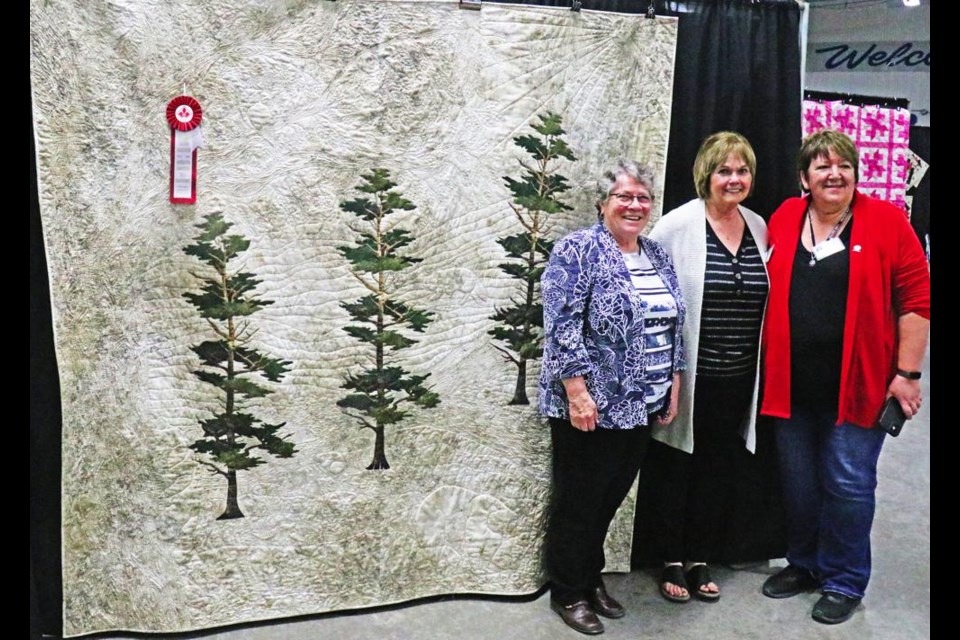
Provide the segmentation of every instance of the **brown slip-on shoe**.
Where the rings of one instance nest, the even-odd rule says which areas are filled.
[[[625,608],[606,591],[605,586],[601,585],[589,590],[588,593],[588,601],[591,608],[595,613],[608,618],[620,618],[624,616],[626,612]]]
[[[586,600],[580,600],[568,605],[563,605],[551,599],[550,604],[551,608],[558,613],[566,625],[581,633],[591,635],[603,634],[604,628],[602,623],[591,608]]]

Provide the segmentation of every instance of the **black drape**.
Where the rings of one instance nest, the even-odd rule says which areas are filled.
[[[928,249],[927,236],[930,232],[930,174],[932,170],[932,165],[927,170],[917,188],[913,193],[914,197],[910,208],[911,216],[911,223],[925,249]],[[910,138],[909,147],[927,163],[931,163],[931,154],[930,144],[931,136],[929,127],[913,126],[910,130]]]
[[[718,0],[696,4],[694,12],[680,16],[674,78],[669,147],[662,210],[667,212],[696,196],[692,175],[692,165],[700,144],[706,136],[719,130],[731,130],[742,134],[752,143],[757,159],[757,172],[752,195],[743,203],[766,219],[786,197],[800,194],[795,165],[801,137],[801,102],[799,26],[800,10],[795,2],[765,2],[754,4],[744,0]]]
[[[672,111],[663,208],[665,213],[696,196],[691,167],[701,142],[707,135],[720,130],[737,131],[751,141],[757,160],[756,181],[745,204],[766,219],[785,198],[800,193],[795,166],[801,138],[801,104],[799,23],[800,11],[796,2],[749,2],[745,0],[720,0],[695,4],[695,11],[680,16],[674,78]],[[706,560],[734,564],[781,557],[786,549],[779,478],[770,420],[759,418],[757,426],[757,453],[738,467],[734,484],[738,497],[736,511],[721,534],[717,558],[685,558],[681,560]],[[634,568],[656,566],[665,559],[656,557],[658,533],[648,512],[658,493],[657,480],[670,470],[657,467],[670,460],[648,458],[640,473],[631,563]]]
[[[38,201],[32,115],[29,131],[30,182],[28,186],[30,205],[30,415],[29,424],[30,514],[30,604],[31,638],[48,637],[57,638],[61,637],[62,581],[60,556],[60,450],[61,432],[60,393],[54,346],[47,269]]]

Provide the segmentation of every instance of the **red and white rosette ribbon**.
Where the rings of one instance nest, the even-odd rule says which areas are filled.
[[[171,162],[170,185],[170,203],[194,204],[196,200],[197,164],[197,148],[203,147],[203,137],[200,126],[202,118],[202,108],[197,100],[190,96],[182,95],[170,100],[166,109],[166,117],[171,129]]]

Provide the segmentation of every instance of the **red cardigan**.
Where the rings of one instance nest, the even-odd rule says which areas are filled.
[[[848,298],[844,327],[837,425],[846,421],[867,428],[874,426],[897,366],[897,323],[899,316],[912,312],[929,319],[930,289],[929,269],[920,243],[903,210],[893,205],[856,192],[853,203],[853,225],[848,253],[850,262]],[[791,413],[791,372],[789,298],[792,270],[808,199],[799,197],[786,200],[774,213],[768,224],[770,253],[768,265],[770,288],[763,333],[764,365],[764,389],[761,414],[788,419]]]

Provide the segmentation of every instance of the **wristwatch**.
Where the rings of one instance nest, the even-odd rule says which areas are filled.
[[[897,369],[896,374],[907,379],[912,380],[917,380],[921,378],[921,371],[909,371],[901,369]]]

